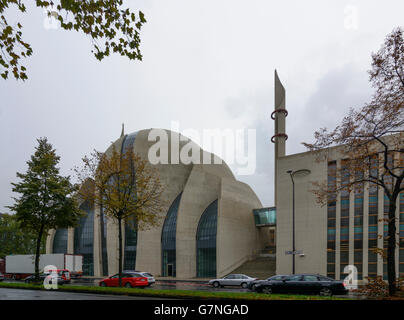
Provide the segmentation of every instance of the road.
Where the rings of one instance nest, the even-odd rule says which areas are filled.
[[[206,283],[200,282],[196,282],[188,281],[190,282],[179,281],[175,282],[175,281],[171,282],[165,281],[158,281],[150,287],[145,288],[145,290],[182,290],[203,291],[207,291],[220,292],[218,291],[227,292],[252,292],[247,289],[243,289],[239,287],[234,287],[214,288]],[[98,286],[99,280],[92,280],[94,281],[88,280],[85,281],[81,280],[72,280],[71,284],[65,284],[65,286],[73,285],[74,286]]]
[[[214,288],[206,283],[200,282],[188,282],[180,281],[176,282],[158,281],[150,287],[145,288],[144,290],[182,290],[199,291],[222,292],[242,292],[247,293],[252,291],[247,289],[243,289],[239,287],[234,287]],[[78,280],[74,280],[69,284],[65,284],[62,286],[98,286],[99,280],[80,279]],[[96,295],[95,299],[110,299],[142,299],[138,297]],[[351,293],[343,296],[336,296],[340,297],[352,299],[358,299],[365,298]],[[6,280],[6,282],[16,282],[21,283],[21,281]],[[89,295],[94,296],[93,294],[84,294],[85,297]],[[52,292],[45,292],[45,294],[52,294]],[[4,298],[0,294],[0,300]],[[143,299],[149,299],[148,297]]]
[[[142,297],[115,295],[93,294],[80,293],[62,292],[58,291],[30,290],[20,289],[0,288],[0,300],[167,300],[162,298]]]

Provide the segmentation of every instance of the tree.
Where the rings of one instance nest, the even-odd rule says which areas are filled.
[[[20,224],[22,229],[35,235],[36,240],[35,253],[35,276],[37,281],[39,281],[39,267],[40,247],[41,243],[51,229],[72,227],[76,225],[81,214],[74,196],[78,188],[70,183],[69,178],[59,175],[59,168],[57,168],[60,158],[46,138],[40,138],[34,154],[28,162],[27,160],[28,168],[25,174],[17,172],[17,176],[21,181],[17,183],[12,183],[13,187],[12,191],[22,195],[18,198],[14,198],[15,204],[9,208],[16,213],[16,219]]]
[[[403,28],[397,28],[387,36],[383,46],[377,53],[372,54],[372,67],[369,72],[371,85],[375,88],[375,92],[370,102],[356,110],[351,108],[348,115],[344,117],[340,125],[331,131],[323,128],[315,133],[315,140],[313,144],[303,143],[310,150],[319,152],[319,160],[328,159],[330,147],[337,146],[343,160],[342,166],[336,169],[334,173],[339,183],[315,182],[313,191],[316,195],[319,202],[324,204],[335,199],[335,194],[343,192],[360,191],[365,183],[371,188],[377,187],[382,188],[389,201],[388,214],[383,221],[388,225],[387,248],[387,253],[380,247],[378,253],[383,254],[387,262],[387,269],[389,289],[389,294],[393,295],[396,291],[396,278],[395,261],[397,209],[395,205],[400,193],[404,190],[404,53]]]
[[[132,60],[142,60],[140,49],[140,31],[142,26],[146,21],[144,14],[140,11],[136,14],[127,8],[123,8],[123,0],[57,0],[47,1],[35,0],[36,7],[47,9],[48,16],[57,19],[62,29],[79,31],[89,36],[92,41],[93,47],[92,51],[97,60],[101,60],[112,52],[125,56]],[[11,72],[15,78],[25,80],[27,79],[26,67],[20,64],[20,60],[33,54],[32,46],[23,40],[22,33],[22,26],[19,22],[13,26],[9,24],[5,16],[5,10],[13,6],[21,12],[26,12],[26,7],[23,0],[0,0],[0,74],[5,80]]]
[[[36,239],[34,234],[25,231],[21,229],[21,224],[16,220],[16,215],[2,214],[0,216],[0,258],[3,258],[8,255],[13,254],[31,254],[35,251],[35,247]],[[42,239],[40,252],[45,253],[45,238]]]
[[[93,152],[90,157],[83,157],[83,167],[75,169],[78,178],[82,185],[79,192],[81,198],[90,202],[103,210],[103,213],[117,223],[118,227],[119,281],[119,286],[122,286],[122,267],[123,263],[122,232],[122,222],[131,223],[137,230],[146,230],[159,224],[161,219],[161,213],[164,207],[164,203],[161,196],[164,189],[156,170],[145,160],[135,153],[132,149],[128,149],[122,154],[116,150],[113,144],[111,153],[107,155],[96,151]],[[89,179],[94,183],[88,183]]]

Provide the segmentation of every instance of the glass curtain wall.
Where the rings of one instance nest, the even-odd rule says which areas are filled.
[[[163,277],[168,277],[166,276],[175,277],[176,275],[176,230],[177,216],[182,193],[180,193],[171,205],[167,213],[164,223],[162,231],[161,245],[162,249],[162,269],[161,273]]]
[[[404,277],[404,193],[400,193],[400,202],[399,206],[400,210],[399,225],[399,277],[402,278]]]
[[[384,212],[383,219],[384,217],[383,230],[383,248],[386,255],[387,257],[388,241],[388,229],[389,213],[389,209],[390,201],[386,194],[384,196],[384,209],[383,214]],[[393,182],[393,178],[390,174],[386,174],[384,178],[384,183],[385,181],[386,186],[390,187]],[[388,279],[387,274],[387,262],[385,258],[383,261],[383,279],[386,280]],[[393,159],[392,154],[388,154],[387,160],[387,164],[389,168],[393,167]]]
[[[368,278],[377,278],[377,254],[375,250],[377,249],[378,229],[378,186],[375,184],[369,184],[369,197],[368,220]],[[378,162],[377,157],[373,157],[370,162],[370,172],[371,176],[376,177],[378,176]]]
[[[83,257],[83,275],[94,275],[93,258],[93,248],[94,226],[94,211],[93,207],[88,204],[88,202],[84,202],[80,207],[80,209],[86,212],[86,216],[80,218],[79,226],[75,228],[74,235],[74,254],[81,254]]]
[[[100,217],[101,231],[102,239],[101,237],[102,253],[102,271],[104,276],[108,276],[108,264],[107,243],[107,219],[104,213],[102,206],[100,209]]]
[[[66,254],[67,252],[68,233],[68,229],[57,229],[55,233],[55,234],[53,242],[53,247],[52,252],[55,253],[62,253]]]
[[[341,184],[342,190],[340,194],[341,196],[341,206],[340,229],[340,268],[341,278],[343,278],[344,269],[349,263],[349,215],[350,199],[350,195],[349,191],[343,188],[349,183],[350,177],[349,171],[344,160],[341,160]]]
[[[336,251],[336,193],[329,195],[327,205],[327,276],[335,279],[336,274],[335,273]],[[328,185],[330,189],[334,189],[336,185],[336,162],[334,161],[328,163]]]
[[[136,257],[137,235],[137,227],[136,223],[132,220],[125,222],[125,243],[124,266],[124,270],[135,270],[136,262]]]
[[[136,270],[137,234],[137,223],[132,219],[127,220],[129,221],[125,221],[125,228],[124,251],[124,270]],[[129,150],[133,150],[136,136],[138,132],[135,132],[125,136],[122,145],[121,154],[125,154]]]
[[[216,246],[217,224],[218,204],[218,200],[216,200],[206,208],[201,217],[198,225],[196,241],[197,243],[197,277],[216,277]]]
[[[357,269],[358,275],[358,280],[363,280],[363,194],[364,196],[363,190],[364,186],[363,184],[359,184],[355,186],[354,207],[354,265]],[[362,179],[363,175],[359,173],[356,178],[358,180]]]

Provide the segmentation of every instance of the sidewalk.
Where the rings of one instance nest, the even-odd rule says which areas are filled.
[[[184,282],[203,283],[207,284],[210,279],[211,281],[211,278],[185,278],[167,277],[155,277],[156,281],[165,282]]]

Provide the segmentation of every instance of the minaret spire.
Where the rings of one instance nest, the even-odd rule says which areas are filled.
[[[285,102],[286,92],[279,78],[276,70],[275,69],[274,80],[274,96],[275,108],[270,117],[275,121],[275,130],[274,134],[271,139],[271,141],[275,146],[275,153],[274,151],[275,159],[275,190],[274,200],[275,202],[275,207],[277,204],[277,196],[276,192],[278,168],[277,164],[278,158],[285,156],[286,146],[286,141],[288,137],[286,133],[286,123],[285,119],[288,113],[285,107]]]

